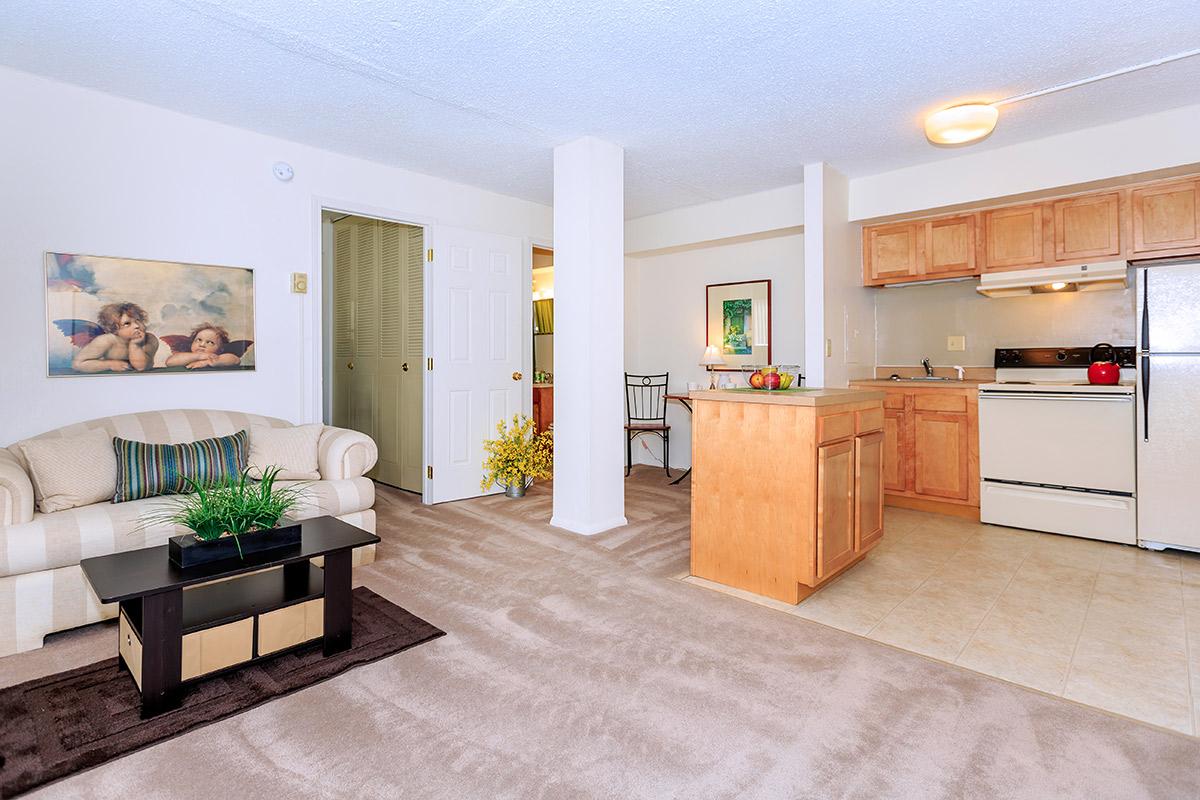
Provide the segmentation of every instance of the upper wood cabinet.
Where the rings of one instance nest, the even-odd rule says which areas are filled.
[[[864,228],[864,281],[867,285],[911,281],[926,278],[933,279],[975,274],[977,270],[977,215],[969,214],[916,222]]]
[[[983,212],[985,244],[985,257],[984,270],[1021,268],[1026,269],[1042,265],[1045,260],[1047,229],[1052,220],[1045,205],[1040,204],[1004,208]]]
[[[921,274],[925,248],[924,227],[922,223],[904,223],[896,225],[875,226],[864,229],[864,265],[865,275],[867,283],[914,280]]]
[[[863,227],[863,284],[868,286],[976,275],[986,272],[1029,269],[1085,263],[1092,261],[1200,255],[1200,176],[1188,176],[1021,204],[925,219],[896,222]]]
[[[1190,180],[1135,188],[1131,192],[1133,240],[1133,254],[1160,255],[1186,255],[1190,251],[1200,247],[1200,181]]]
[[[1059,200],[1052,203],[1054,229],[1054,259],[1061,262],[1090,258],[1116,258],[1122,253],[1120,214],[1120,192],[1100,194]]]
[[[950,217],[927,221],[923,224],[927,254],[923,274],[928,276],[941,278],[959,275],[970,275],[976,273],[977,215],[971,214]]]

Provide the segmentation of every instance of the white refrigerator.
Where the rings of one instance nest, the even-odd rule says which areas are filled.
[[[1137,508],[1139,545],[1153,549],[1174,548],[1200,551],[1200,518],[1195,501],[1200,495],[1200,261],[1137,268]]]

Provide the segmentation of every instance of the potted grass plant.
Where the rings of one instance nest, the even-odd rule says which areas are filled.
[[[171,504],[146,519],[147,524],[170,524],[185,527],[192,532],[169,539],[169,557],[177,566],[184,567],[237,557],[244,558],[246,554],[299,544],[301,537],[301,526],[288,520],[286,515],[299,504],[302,485],[276,486],[277,466],[265,469],[261,480],[253,480],[247,471],[211,482],[202,482],[189,478],[183,478],[189,494],[177,495]]]
[[[524,415],[513,415],[511,425],[502,420],[497,425],[498,438],[484,442],[486,457],[483,465],[485,474],[480,487],[485,491],[496,485],[503,486],[508,497],[522,497],[535,478],[548,479],[553,476],[553,435],[549,429],[540,433],[536,431],[534,421]]]

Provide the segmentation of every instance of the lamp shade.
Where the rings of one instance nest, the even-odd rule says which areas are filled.
[[[991,133],[997,123],[999,113],[996,107],[983,103],[969,103],[943,109],[932,114],[925,120],[925,132],[929,141],[936,144],[960,144],[977,140]]]
[[[708,345],[705,350],[701,360],[700,365],[707,366],[723,365],[725,362],[717,345]]]

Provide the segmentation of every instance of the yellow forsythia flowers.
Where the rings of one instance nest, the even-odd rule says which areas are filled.
[[[550,429],[538,434],[533,420],[523,415],[514,415],[510,425],[502,420],[497,425],[498,439],[485,441],[484,448],[487,455],[482,466],[486,473],[481,483],[482,490],[487,491],[494,483],[507,488],[536,478],[547,479],[552,478],[553,458],[553,438]]]

